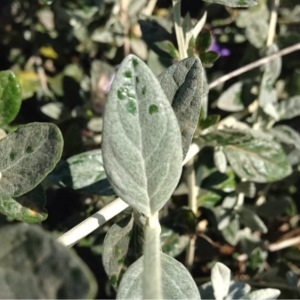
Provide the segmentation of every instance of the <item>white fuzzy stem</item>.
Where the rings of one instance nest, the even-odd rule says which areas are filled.
[[[145,229],[144,257],[143,283],[143,299],[163,299],[162,291],[161,264],[160,236],[161,230],[159,219],[158,212],[149,217]]]

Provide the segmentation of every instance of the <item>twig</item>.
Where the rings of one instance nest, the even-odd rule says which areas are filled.
[[[270,244],[269,243],[268,250],[272,252],[281,250],[295,245],[300,244],[300,236],[297,236],[292,238]]]
[[[58,241],[67,246],[71,247],[79,241],[103,225],[108,221],[120,213],[128,207],[128,204],[118,197],[117,199],[113,201],[100,210],[77,225],[58,238]],[[185,159],[183,162],[183,165],[193,158],[200,150],[199,146],[193,143],[190,147]]]
[[[258,67],[263,65],[270,61],[271,61],[281,56],[283,56],[289,54],[298,50],[300,50],[300,43],[298,43],[294,45],[286,48],[278,52],[260,59],[254,62],[240,68],[221,77],[209,84],[209,89],[211,89],[233,78],[251,70]]]
[[[187,178],[188,196],[188,204],[189,208],[193,211],[194,214],[196,214],[198,209],[197,204],[197,194],[196,177],[194,165],[194,158],[192,158],[186,165]],[[189,270],[191,269],[194,261],[195,253],[196,235],[194,234],[190,239],[188,247],[186,252],[185,265]]]
[[[269,25],[267,41],[267,47],[269,47],[273,44],[275,36],[277,20],[278,14],[277,15],[277,10],[279,6],[280,2],[280,0],[273,0],[271,11],[271,13]]]
[[[119,198],[116,199],[97,212],[80,223],[74,227],[58,238],[58,241],[65,245],[70,247],[77,243],[80,240],[95,230],[100,227],[115,216],[117,215],[128,207],[129,205]]]

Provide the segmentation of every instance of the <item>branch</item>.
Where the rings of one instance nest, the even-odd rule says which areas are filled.
[[[209,89],[211,89],[233,78],[251,70],[258,67],[263,65],[281,56],[283,56],[289,54],[298,50],[300,50],[300,43],[298,43],[294,45],[286,48],[278,52],[260,59],[255,62],[249,64],[238,69],[223,76],[209,84]]]

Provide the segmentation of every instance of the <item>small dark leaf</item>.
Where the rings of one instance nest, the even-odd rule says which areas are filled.
[[[14,120],[18,113],[20,109],[22,98],[21,88],[19,83],[16,77],[13,72],[9,71],[1,71],[0,74],[0,125],[8,124]]]
[[[220,115],[210,115],[205,118],[201,118],[201,116],[200,116],[198,124],[199,129],[202,130],[203,130],[218,123],[220,119]]]
[[[204,67],[209,68],[213,66],[213,64],[220,56],[221,55],[214,51],[208,51],[200,54],[200,58],[202,63]]]
[[[203,68],[199,59],[197,58],[187,58],[171,66],[158,76],[158,79],[166,95],[172,106],[177,118],[180,127],[182,139],[183,156],[185,157],[194,134],[197,125],[201,107],[207,94],[207,83]]]
[[[77,257],[75,253],[54,240],[51,235],[46,232],[36,225],[18,224],[19,225],[6,226],[0,230],[1,241],[0,254],[0,299],[89,299],[95,297],[96,287],[95,280],[91,273],[81,260]]]
[[[41,185],[39,185],[31,191],[19,197],[12,198],[8,196],[0,196],[0,212],[8,216],[9,217],[20,221],[33,223],[36,222],[41,222],[45,220],[48,216],[47,212],[45,208],[46,202],[46,197],[43,189]]]
[[[210,47],[213,41],[213,35],[211,31],[206,30],[202,30],[197,37],[195,41],[195,45],[197,49],[198,52],[201,53],[206,52]]]

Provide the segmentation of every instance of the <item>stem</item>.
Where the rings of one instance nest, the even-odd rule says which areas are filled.
[[[104,224],[109,220],[127,208],[129,205],[119,198],[110,203],[100,210],[77,225],[58,238],[58,241],[65,245],[70,247],[89,234]]]
[[[277,10],[279,6],[280,2],[280,0],[273,0],[271,11],[271,13],[269,25],[267,43],[267,47],[269,47],[273,44],[275,36],[276,31],[277,17],[278,17]]]
[[[193,211],[194,214],[196,214],[198,209],[197,204],[197,193],[196,180],[196,176],[194,166],[194,159],[192,158],[186,165],[187,176],[188,196],[188,204],[189,208]],[[195,253],[196,235],[193,235],[190,239],[188,247],[186,253],[185,263],[186,267],[190,270],[192,267],[194,261]]]
[[[300,43],[295,44],[295,45],[285,48],[282,50],[278,52],[260,59],[255,62],[249,64],[238,69],[223,76],[209,84],[209,89],[211,89],[233,78],[251,70],[258,67],[263,65],[270,61],[271,61],[281,56],[283,56],[289,54],[298,50],[300,50]]]
[[[160,238],[161,228],[160,226],[158,212],[157,212],[148,218],[147,223],[145,229],[144,257],[143,283],[143,299],[163,299],[162,290],[161,262]]]
[[[172,1],[173,7],[174,25],[175,29],[176,37],[178,45],[180,59],[183,59],[188,57],[186,48],[185,47],[185,39],[182,27],[181,16],[181,0],[174,0]]]

